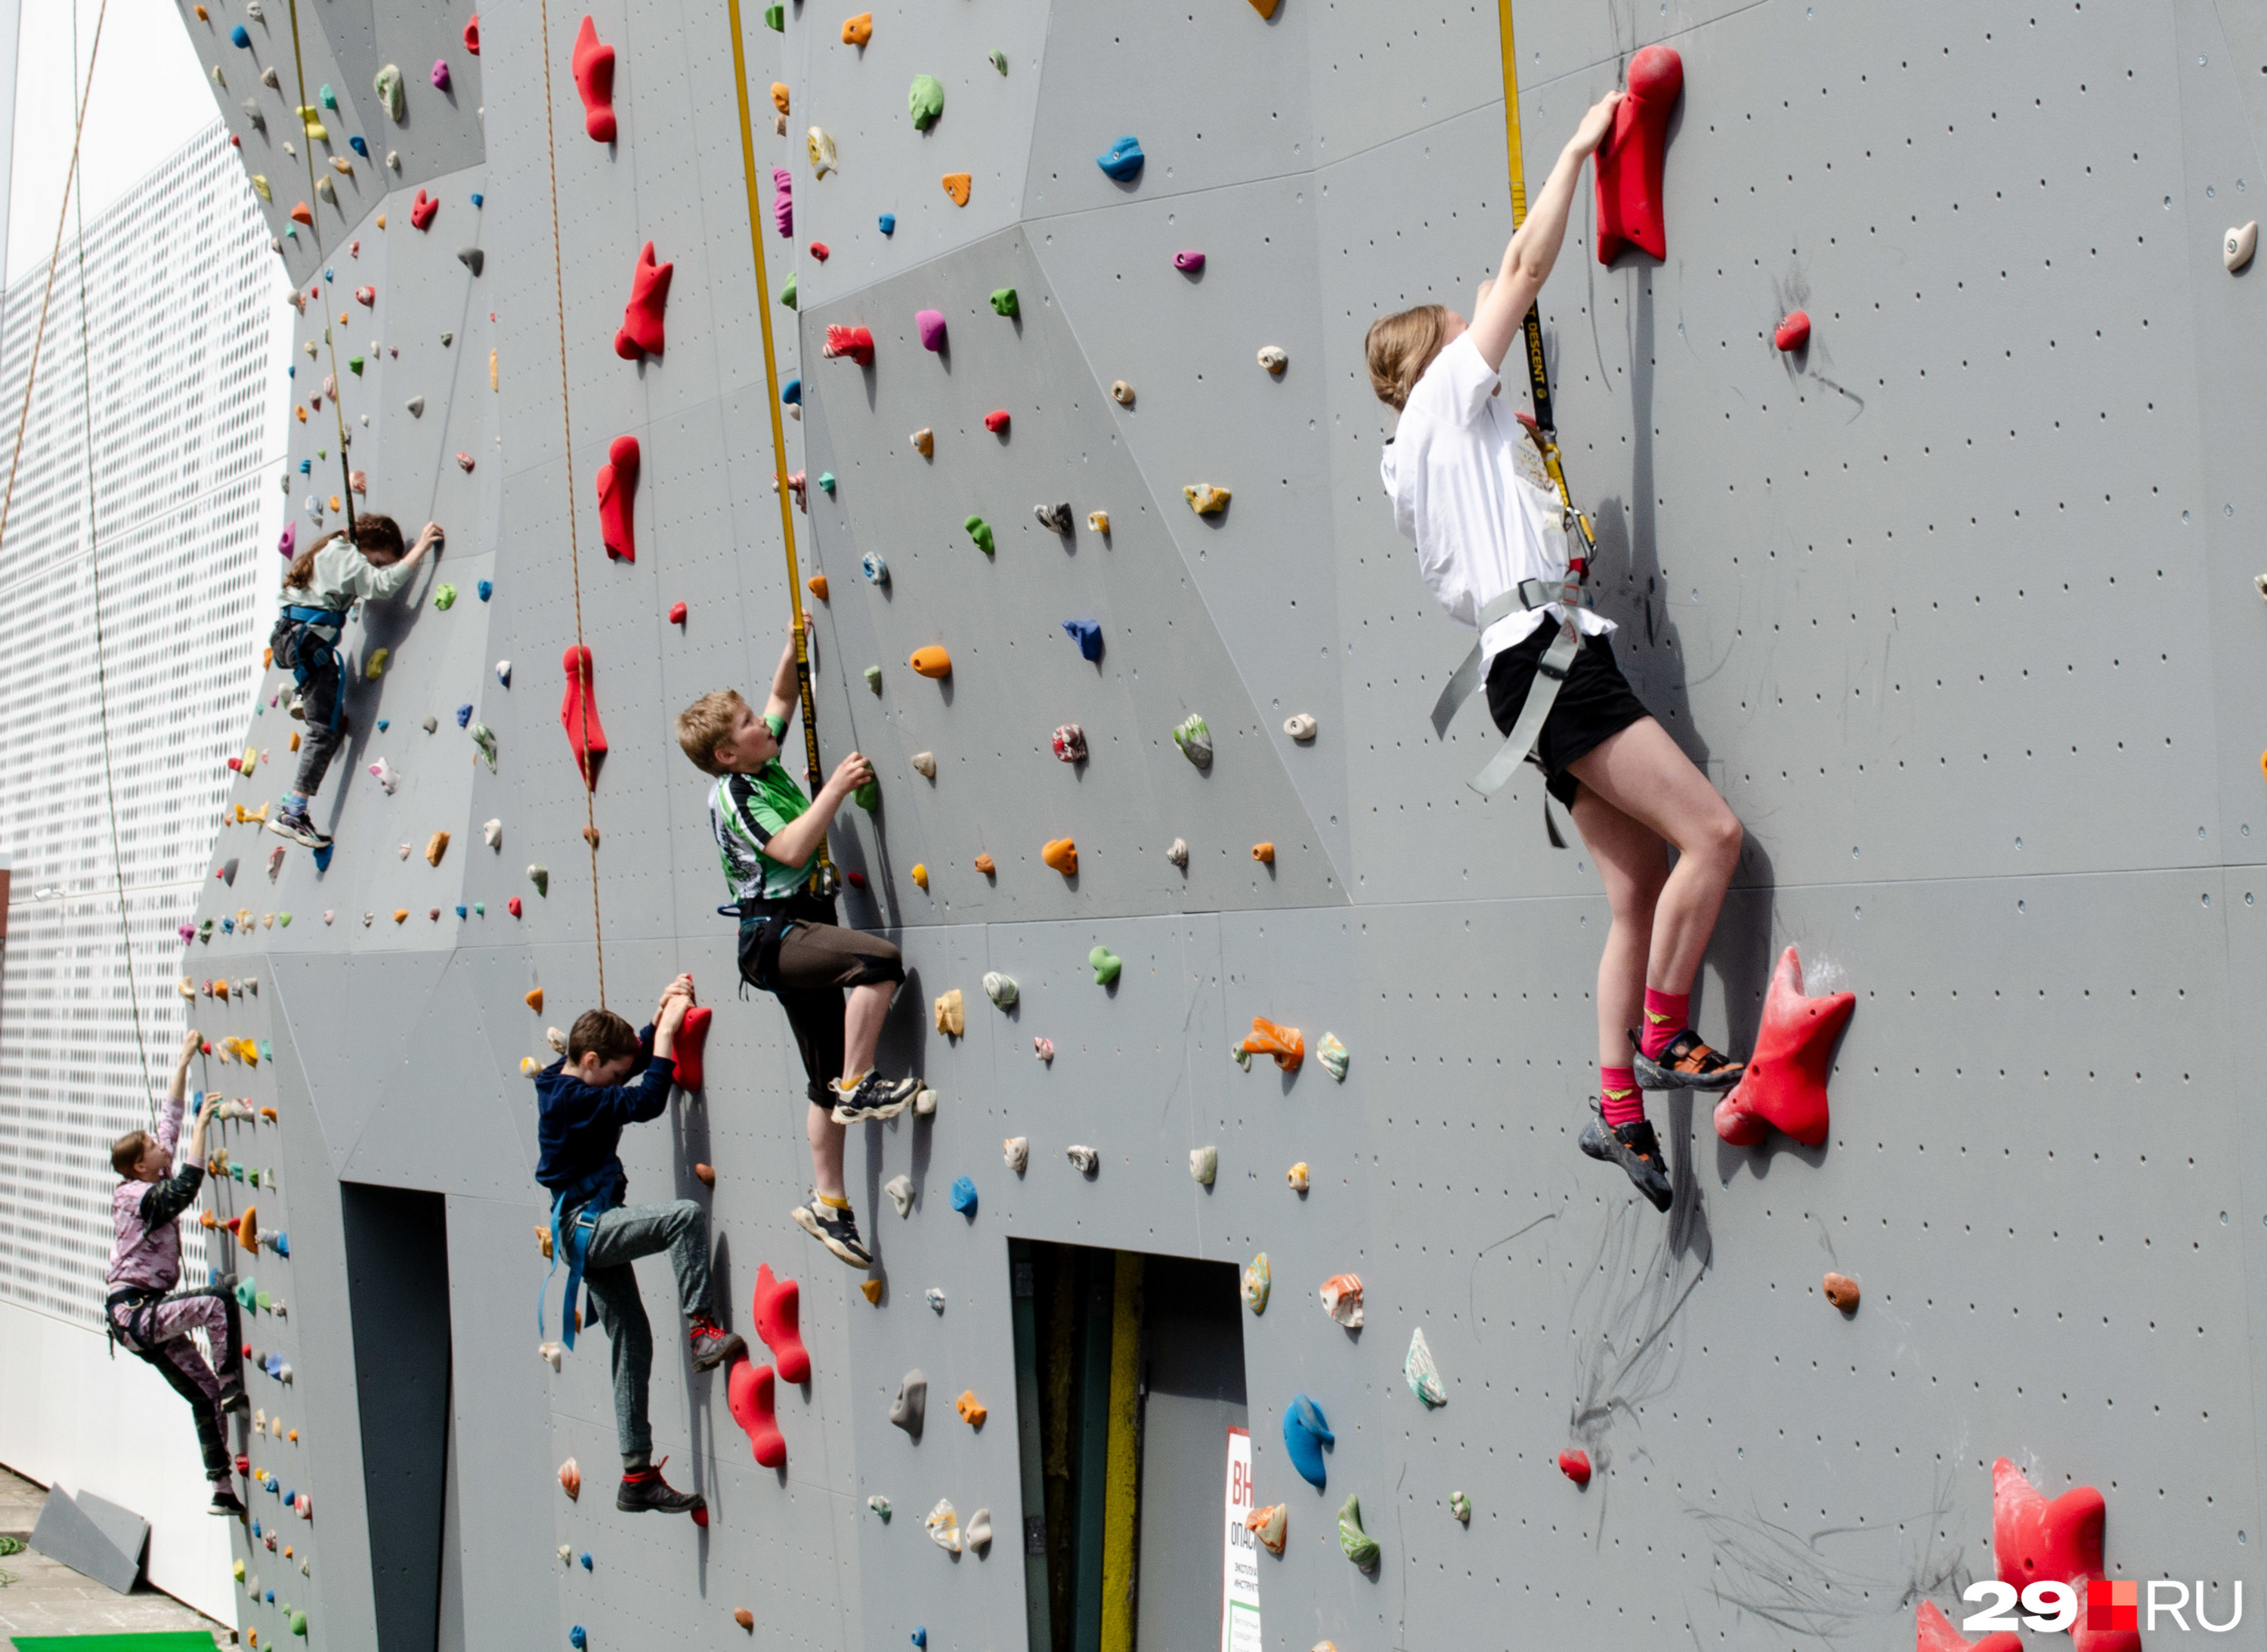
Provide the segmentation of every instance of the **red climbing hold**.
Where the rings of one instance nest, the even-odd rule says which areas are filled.
[[[823,263],[830,257],[830,249],[825,242],[814,241],[810,244],[808,250],[815,261]]]
[[[354,294],[355,300],[365,307],[374,306],[375,290],[374,286],[365,285],[356,288]]]
[[[1844,992],[1820,998],[1805,997],[1800,958],[1791,945],[1781,955],[1767,990],[1757,1040],[1741,1082],[1715,1108],[1714,1124],[1720,1139],[1737,1146],[1760,1144],[1773,1126],[1808,1146],[1823,1145],[1829,1132],[1827,1083],[1832,1045],[1854,1010],[1854,994]]]
[[[701,1090],[705,1085],[704,1049],[714,1011],[705,1005],[688,1008],[674,1042],[675,1082],[686,1090]]]
[[[811,1359],[799,1333],[799,1286],[794,1279],[776,1280],[767,1264],[759,1264],[752,1301],[758,1335],[775,1358],[780,1377],[791,1384],[802,1384],[811,1380]]]
[[[672,605],[668,614],[668,623],[682,626],[687,621],[687,605],[681,600]]]
[[[2070,1584],[2081,1605],[2080,1623],[2071,1631],[2076,1652],[2139,1652],[2141,1642],[2135,1630],[2089,1630],[2085,1612],[2090,1581],[2105,1577],[2102,1550],[2106,1507],[2102,1493],[2091,1486],[2075,1487],[2050,1502],[2009,1459],[2002,1457],[1993,1464],[1992,1550],[1999,1579],[2020,1590],[2036,1582],[2058,1581]]]
[[[608,748],[594,701],[592,651],[586,646],[568,647],[561,658],[567,681],[560,716],[588,789],[595,789],[595,774]]]
[[[1773,345],[1782,352],[1790,353],[1801,349],[1809,341],[1811,322],[1805,311],[1797,310],[1791,312],[1779,323],[1773,334]]]
[[[1627,95],[1616,109],[1611,132],[1595,159],[1595,176],[1598,214],[1597,257],[1607,264],[1631,244],[1657,259],[1666,259],[1662,182],[1667,121],[1683,85],[1681,56],[1670,48],[1655,44],[1640,50],[1629,62]]]
[[[596,479],[603,543],[609,555],[635,562],[634,505],[642,459],[640,444],[635,437],[627,435],[616,437],[609,447],[609,462],[598,469]]]
[[[2024,1652],[2020,1633],[2002,1630],[1987,1635],[1980,1641],[1971,1642],[1958,1632],[1933,1602],[1922,1600],[1916,1611],[1917,1652]]]
[[[464,29],[462,37],[465,47],[469,55],[476,56],[480,55],[480,23],[478,16],[475,12]]]
[[[510,914],[517,919],[522,916],[523,906],[521,899],[516,895],[508,899],[507,908]]]
[[[826,327],[822,354],[828,358],[850,358],[862,367],[872,364],[874,357],[874,342],[869,329],[864,327],[830,325]]]
[[[632,294],[625,307],[623,326],[613,342],[617,355],[626,360],[639,360],[642,356],[664,354],[664,314],[674,262],[657,264],[653,242],[646,242],[635,270]]]
[[[771,1365],[756,1365],[744,1357],[733,1362],[727,1380],[727,1404],[734,1419],[750,1437],[755,1460],[759,1465],[776,1469],[786,1464],[786,1441],[776,1424],[774,1411],[775,1375]]]
[[[1561,1472],[1579,1487],[1587,1487],[1593,1472],[1591,1463],[1586,1452],[1578,1449],[1571,1449],[1559,1453],[1558,1465]]]
[[[429,198],[426,191],[420,187],[411,206],[410,214],[413,227],[421,231],[427,231],[437,211],[439,204],[437,198]]]
[[[588,136],[599,143],[612,143],[616,136],[617,124],[612,99],[615,55],[614,48],[599,41],[592,18],[586,14],[577,33],[572,54],[572,74],[585,109],[585,127]]]
[[[312,227],[313,222],[312,213],[304,201],[296,203],[290,215],[293,222]]]
[[[1009,429],[1010,415],[1004,408],[987,413],[983,418],[987,430],[995,434],[1003,434]]]

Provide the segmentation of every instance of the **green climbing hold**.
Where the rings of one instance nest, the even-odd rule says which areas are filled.
[[[988,55],[990,62],[998,72],[1003,75],[1008,73],[1009,66],[1008,60],[1003,51],[994,48]]]
[[[882,672],[879,665],[868,665],[863,672],[864,679],[870,691],[877,694],[882,691]]]
[[[994,290],[990,296],[990,304],[995,313],[1004,318],[1014,318],[1020,314],[1016,290],[1011,286]]]
[[[1343,1552],[1360,1569],[1368,1570],[1376,1566],[1380,1557],[1380,1546],[1362,1530],[1357,1495],[1350,1494],[1337,1514],[1339,1534]]]
[[[1200,768],[1208,768],[1213,758],[1213,747],[1207,725],[1201,715],[1193,713],[1172,731],[1172,737],[1185,755]]]
[[[818,487],[825,493],[832,496],[836,491],[837,483],[834,474],[831,472],[821,472],[817,480]]]
[[[293,1611],[290,1619],[290,1632],[296,1636],[304,1638],[308,1633],[308,1619],[304,1611]]]
[[[870,813],[877,807],[880,798],[880,790],[877,778],[869,781],[857,788],[854,793],[854,800],[859,808]]]
[[[288,928],[291,921],[291,914],[287,911],[277,913],[277,923],[280,928]]]
[[[1344,1082],[1349,1063],[1349,1053],[1345,1045],[1332,1033],[1326,1031],[1317,1048],[1317,1059],[1337,1081]]]
[[[406,101],[402,75],[397,65],[387,63],[376,72],[373,84],[375,92],[380,104],[389,117],[398,123],[404,120],[406,114]]]
[[[256,1282],[247,1276],[236,1286],[233,1293],[240,1308],[247,1311],[252,1311],[255,1305]]]
[[[779,303],[791,310],[798,309],[797,274],[791,272],[779,296]]]
[[[964,527],[979,548],[988,555],[994,554],[995,548],[993,529],[980,516],[972,515],[965,519]]]
[[[908,92],[908,106],[913,123],[918,130],[926,131],[941,115],[944,102],[943,84],[935,77],[923,73],[913,77]]]
[[[320,87],[319,97],[319,102],[324,108],[335,111],[340,107],[334,89],[326,83]]]
[[[1453,1517],[1463,1523],[1469,1524],[1471,1515],[1471,1506],[1469,1499],[1462,1490],[1453,1490],[1449,1499],[1449,1509]]]
[[[1094,972],[1095,981],[1097,986],[1108,987],[1117,982],[1122,969],[1122,959],[1102,945],[1097,944],[1089,952],[1089,962]]]
[[[270,1294],[265,1291],[258,1291],[253,1294],[253,1303],[257,1310],[262,1311],[272,1311],[273,1303]]]
[[[468,731],[472,739],[482,753],[488,767],[491,773],[496,772],[497,758],[497,745],[495,735],[484,723],[475,721],[470,724]]]
[[[359,356],[355,356],[348,358],[348,364],[351,372],[356,376],[362,376],[364,367],[364,358]]]
[[[763,14],[766,26],[775,32],[784,33],[784,6],[781,4],[774,4],[767,7]]]
[[[458,595],[456,587],[451,584],[444,583],[436,589],[434,605],[437,610],[446,611],[452,606]]]

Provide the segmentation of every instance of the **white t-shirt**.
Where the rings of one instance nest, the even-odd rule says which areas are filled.
[[[1535,444],[1511,407],[1495,393],[1500,375],[1488,367],[1468,332],[1442,350],[1418,379],[1381,459],[1381,476],[1393,504],[1397,529],[1417,545],[1421,573],[1428,587],[1460,624],[1474,627],[1486,604],[1530,577],[1554,584],[1566,578],[1569,558],[1560,503]],[[1522,641],[1563,604],[1544,609],[1516,612],[1491,627],[1482,639],[1484,662]],[[1578,628],[1587,635],[1610,633],[1614,624],[1586,606],[1573,610]]]

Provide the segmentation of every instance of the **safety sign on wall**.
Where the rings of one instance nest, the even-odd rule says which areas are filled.
[[[1223,1602],[1220,1652],[1262,1652],[1256,1535],[1245,1527],[1245,1518],[1254,1505],[1251,1475],[1251,1448],[1247,1430],[1233,1427],[1228,1429],[1223,1568]]]

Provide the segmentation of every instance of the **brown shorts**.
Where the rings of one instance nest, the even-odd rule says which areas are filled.
[[[841,1076],[845,1055],[844,989],[869,984],[902,981],[905,973],[900,951],[882,937],[841,927],[833,921],[833,902],[805,898],[790,908],[796,918],[780,942],[767,989],[781,1000],[806,1068],[811,1104],[832,1107],[829,1083]],[[752,953],[763,921],[746,918],[741,925],[739,952],[743,978],[754,985],[758,961]]]

